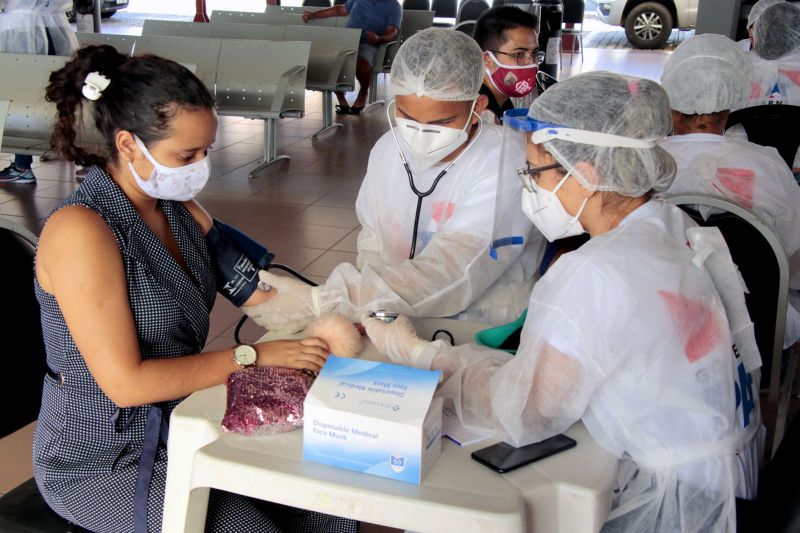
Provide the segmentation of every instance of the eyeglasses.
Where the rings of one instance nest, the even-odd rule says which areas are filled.
[[[529,51],[523,51],[511,53],[495,50],[490,50],[490,52],[507,56],[513,58],[518,66],[525,66],[533,64],[540,65],[544,60],[545,56],[545,52],[537,50],[533,52]]]
[[[534,182],[538,181],[540,174],[548,170],[557,169],[563,169],[562,165],[558,163],[555,163],[538,167],[531,167],[529,163],[527,163],[527,167],[517,169],[517,174],[523,186],[527,191],[532,193],[535,192]]]

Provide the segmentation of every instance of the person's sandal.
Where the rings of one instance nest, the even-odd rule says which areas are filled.
[[[349,109],[349,114],[355,115],[359,115],[360,113],[364,108],[364,106],[357,107],[351,106]]]
[[[352,109],[348,106],[337,105],[336,104],[335,109],[336,114],[351,114],[350,110]]]

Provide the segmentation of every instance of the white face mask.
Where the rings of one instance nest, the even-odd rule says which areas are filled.
[[[134,134],[134,138],[141,151],[154,167],[149,179],[145,180],[140,177],[130,161],[128,165],[130,170],[139,187],[149,196],[156,199],[180,201],[188,201],[198,194],[204,187],[209,179],[210,167],[208,156],[201,160],[188,165],[177,167],[167,167],[157,162],[141,140]]]
[[[468,139],[467,127],[472,122],[468,119],[464,127],[459,129],[436,125],[424,124],[412,120],[400,118],[395,115],[397,130],[410,149],[415,169],[422,171],[426,170],[449,155],[465,143]],[[473,114],[475,103],[473,101],[469,117]]]
[[[535,191],[531,192],[523,188],[521,201],[523,212],[547,239],[550,243],[559,239],[581,234],[585,232],[579,220],[589,198],[585,199],[578,212],[574,217],[567,212],[556,194],[559,189],[571,175],[567,174],[551,192],[531,182]]]

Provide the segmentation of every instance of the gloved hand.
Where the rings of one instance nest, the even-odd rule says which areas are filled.
[[[391,362],[413,367],[429,369],[432,356],[426,357],[429,347],[433,344],[418,338],[413,325],[407,316],[399,315],[391,324],[375,318],[365,318],[362,322],[370,339],[379,351],[389,357]]]
[[[252,306],[241,306],[241,310],[258,324],[270,330],[292,333],[302,330],[305,326],[320,314],[319,309],[318,297],[314,296],[314,287],[294,278],[275,275],[263,270],[259,270],[259,288],[264,289],[267,284],[277,291],[267,302]]]

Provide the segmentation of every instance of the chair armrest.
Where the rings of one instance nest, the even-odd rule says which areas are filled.
[[[356,54],[356,50],[348,50],[339,52],[334,60],[333,66],[330,71],[328,82],[329,85],[338,86],[338,82],[342,74],[345,62],[348,56]]]
[[[275,113],[281,113],[283,104],[288,86],[292,78],[305,73],[307,67],[299,65],[288,70],[282,74],[278,82],[278,85],[275,94],[273,98],[271,111]]]
[[[390,67],[399,49],[401,42],[399,40],[388,43],[387,48],[385,55],[383,59],[383,67],[386,68],[387,66]]]
[[[396,41],[389,42],[383,43],[379,45],[375,63],[372,70],[374,72],[383,72],[383,65],[386,55],[388,47],[398,42]]]

